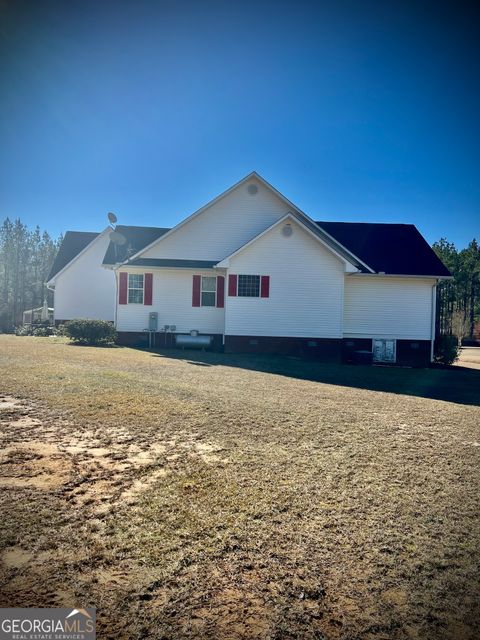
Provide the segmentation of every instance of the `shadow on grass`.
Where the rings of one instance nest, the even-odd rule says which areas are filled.
[[[333,363],[324,363],[281,356],[248,354],[227,354],[186,350],[165,349],[150,351],[154,357],[164,357],[185,361],[192,366],[203,367],[219,366],[240,368],[328,384],[435,399],[462,404],[480,406],[480,371],[464,367],[426,368],[422,369],[393,367],[361,366]]]
[[[87,347],[107,349],[118,349],[123,347],[115,343],[97,343],[91,344],[87,342],[79,342],[71,341],[67,343],[66,342],[67,346],[80,347]]]

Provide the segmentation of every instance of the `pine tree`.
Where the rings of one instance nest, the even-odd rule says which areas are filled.
[[[46,295],[50,306],[53,305],[53,293],[46,290],[45,282],[62,238],[54,241],[46,230],[42,233],[38,225],[32,232],[18,219],[13,222],[7,217],[0,227],[0,331],[11,331],[15,325],[21,323],[24,310],[41,306]]]
[[[454,244],[443,238],[433,244],[433,249],[451,272],[455,279],[448,281],[442,281],[437,288],[437,333],[449,335],[463,333],[473,336],[475,325],[480,315],[480,246],[474,238],[465,249],[458,252]]]

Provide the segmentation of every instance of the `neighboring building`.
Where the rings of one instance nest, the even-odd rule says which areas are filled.
[[[125,244],[108,243],[108,229],[87,241],[76,257],[70,252],[53,267],[50,284],[55,286],[55,320],[77,317],[100,317],[114,320],[121,342],[131,345],[145,340],[145,331],[157,325],[154,341],[159,347],[173,340],[171,333],[212,336],[214,346],[229,351],[285,353],[337,360],[349,357],[357,350],[373,351],[375,361],[421,364],[430,362],[434,336],[436,283],[451,275],[413,225],[315,222],[254,172],[171,229],[117,226],[116,230]]]
[[[23,319],[22,321],[23,325],[28,325],[40,323],[48,323],[53,324],[54,320],[54,309],[48,307],[44,306],[31,309],[23,311]]]

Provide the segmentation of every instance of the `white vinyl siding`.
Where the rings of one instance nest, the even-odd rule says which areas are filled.
[[[350,337],[393,338],[427,340],[431,339],[432,307],[432,280],[417,278],[402,278],[375,276],[352,276],[345,277],[344,335]]]
[[[113,271],[102,268],[102,262],[109,243],[109,233],[104,233],[97,237],[82,254],[77,257],[55,280],[54,305],[54,320],[67,320],[77,318],[99,319],[113,321],[115,310],[115,277]]]
[[[204,271],[185,269],[172,270],[166,269],[149,269],[153,274],[153,293],[151,306],[147,306],[135,304],[117,305],[117,330],[141,332],[149,326],[149,312],[158,312],[158,329],[166,325],[176,325],[176,332],[189,332],[195,329],[201,333],[222,334],[224,327],[224,309],[210,306],[192,307],[192,298],[193,275],[201,275],[213,278],[216,274],[211,271]],[[130,267],[127,271],[132,274],[141,272]]]
[[[253,177],[251,181],[242,184],[181,227],[173,233],[143,253],[141,258],[165,258],[221,260],[235,251],[286,214],[289,210],[288,205]],[[250,195],[247,188],[251,184],[255,184],[259,187],[256,194]]]
[[[344,264],[319,242],[314,239],[298,224],[292,222],[293,234],[288,237],[282,234],[282,224],[273,228],[230,260],[229,274],[270,275],[270,289],[268,298],[254,297],[226,296],[226,335],[338,338],[342,336]]]

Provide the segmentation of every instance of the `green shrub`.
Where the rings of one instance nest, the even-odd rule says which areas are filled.
[[[55,335],[57,335],[57,331],[54,326],[47,323],[38,323],[34,324],[21,325],[15,328],[15,334],[18,336],[30,336],[45,337]]]
[[[114,342],[116,338],[116,332],[114,326],[110,322],[101,320],[79,319],[75,319],[67,322],[64,326],[65,335],[70,338],[73,342],[80,344],[93,345],[101,345],[110,344]]]
[[[32,328],[32,334],[33,336],[42,337],[46,337],[56,335],[56,331],[54,326],[48,325],[43,325],[37,326],[33,325]]]
[[[66,326],[65,324],[61,324],[56,327],[56,335],[58,336],[62,336],[67,337]]]
[[[453,364],[458,359],[460,350],[457,337],[455,336],[442,335],[437,338],[435,342],[435,362],[442,364],[449,365]]]
[[[33,333],[31,325],[21,325],[14,328],[15,335],[20,336],[28,336],[33,335]]]

